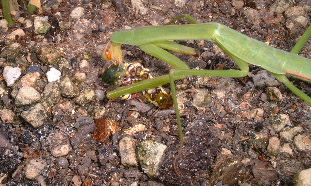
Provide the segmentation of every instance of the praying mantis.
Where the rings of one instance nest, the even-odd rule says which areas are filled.
[[[114,32],[111,36],[111,40],[103,51],[103,55],[105,59],[114,61],[115,64],[123,64],[121,44],[135,45],[145,52],[169,64],[173,67],[170,71],[169,74],[141,81],[128,86],[121,87],[107,93],[107,97],[111,99],[119,97],[125,94],[131,94],[170,83],[171,92],[176,115],[180,139],[182,140],[184,136],[182,126],[176,95],[175,80],[182,79],[189,75],[206,76],[235,77],[235,78],[247,76],[249,72],[249,64],[262,67],[271,73],[278,80],[288,87],[294,93],[299,97],[311,105],[311,98],[291,83],[286,75],[292,76],[311,83],[311,60],[297,55],[307,41],[311,34],[311,25],[301,37],[293,49],[289,52],[274,48],[260,41],[251,38],[220,23],[213,22],[198,24],[190,15],[183,15],[170,22],[170,23],[184,17],[194,24],[178,25],[149,26]],[[241,70],[198,70],[190,69],[188,65],[168,51],[169,50],[184,54],[195,55],[194,49],[174,42],[174,40],[206,40],[211,41],[217,45],[230,57],[236,62]]]

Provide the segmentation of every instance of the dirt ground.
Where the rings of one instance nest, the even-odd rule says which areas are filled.
[[[121,30],[151,25],[162,25],[182,14],[190,14],[201,23],[214,22],[221,23],[250,37],[266,43],[276,48],[289,51],[310,24],[311,4],[309,0],[267,0],[174,0],[90,0],[64,1],[51,0],[42,2],[42,12],[26,13],[25,2],[20,2],[20,9],[16,12],[15,19],[22,18],[33,21],[36,16],[47,16],[52,27],[46,34],[36,34],[33,27],[19,21],[7,29],[0,27],[0,71],[2,75],[5,66],[20,67],[22,76],[11,86],[7,86],[4,76],[0,77],[1,90],[0,157],[0,185],[12,186],[19,185],[129,185],[133,186],[140,185],[218,185],[295,185],[294,176],[300,171],[311,167],[311,109],[309,104],[299,98],[286,87],[272,78],[259,75],[266,73],[263,68],[251,65],[249,76],[241,78],[199,77],[193,76],[177,81],[178,99],[185,135],[185,141],[181,150],[174,108],[160,109],[141,97],[125,100],[120,99],[110,100],[102,94],[115,89],[117,86],[103,83],[101,77],[104,71],[113,64],[101,58],[101,52],[112,33]],[[124,165],[121,161],[119,141],[128,135],[138,143],[148,139],[167,145],[157,176],[148,176],[139,164],[135,166]],[[197,55],[193,56],[176,54],[192,68],[213,70],[230,69],[238,69],[233,60],[211,42],[192,40],[179,42],[195,48]],[[41,126],[34,127],[22,114],[31,109],[34,104],[17,105],[17,93],[23,85],[22,77],[30,73],[34,66],[38,68],[41,75],[32,82],[31,86],[43,96],[35,102],[44,104],[46,118]],[[143,65],[151,70],[153,76],[169,74],[169,65],[143,52],[137,46],[123,45],[124,62],[141,61]],[[46,75],[51,66],[61,71],[61,79],[52,85],[56,87],[46,99],[56,97],[47,107],[44,95],[48,84]],[[43,62],[40,52],[45,45],[57,50],[66,62],[57,64]],[[311,85],[291,77],[290,79],[294,84],[311,96]],[[75,89],[70,93],[60,85],[67,78],[73,82]],[[308,42],[300,55],[311,59],[311,46]],[[77,7],[82,7],[84,11],[81,17],[75,18],[69,15]],[[8,35],[17,29],[22,29],[26,35],[10,38]],[[14,42],[22,46],[17,50],[5,53]],[[100,127],[102,119],[111,121],[112,127]],[[57,147],[66,147],[69,151],[58,154]],[[88,100],[86,90],[97,93]],[[142,130],[136,132],[133,128],[139,125],[144,126]],[[175,24],[188,24],[187,20],[180,20]],[[56,89],[62,92],[58,97],[53,94]],[[31,177],[32,171],[39,171],[38,175]],[[103,134],[93,135],[95,129]],[[169,85],[165,85],[164,89],[169,91]]]

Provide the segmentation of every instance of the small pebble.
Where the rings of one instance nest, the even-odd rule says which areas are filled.
[[[271,153],[272,154],[277,154],[279,152],[280,146],[280,142],[279,138],[275,137],[272,137],[269,139],[269,143],[267,147],[267,151]]]
[[[269,97],[270,100],[273,101],[282,101],[283,97],[279,89],[275,87],[268,87],[267,89],[267,93]]]
[[[278,114],[280,115],[273,116],[270,118],[270,122],[276,132],[280,132],[285,126],[292,126],[291,122],[288,115],[284,114]]]
[[[4,86],[6,86],[4,84],[0,84],[0,98],[2,96],[7,92]]]
[[[136,13],[137,14],[145,15],[148,11],[148,10],[144,5],[142,2],[142,0],[131,0],[131,2],[132,6]]]
[[[75,72],[74,79],[75,80],[81,83],[86,81],[86,73],[81,72],[77,72],[76,74]]]
[[[81,186],[83,182],[82,182],[80,177],[78,175],[74,175],[72,179],[73,184],[76,186]]]
[[[252,109],[249,114],[250,114],[250,117],[253,118],[258,119],[256,120],[261,120],[263,118],[264,114],[264,110],[261,108],[254,108],[256,109]]]
[[[89,68],[90,66],[89,62],[86,60],[81,60],[81,62],[79,64],[79,68],[81,69],[85,68]]]
[[[21,69],[17,67],[5,66],[3,72],[3,76],[7,84],[7,86],[12,86],[19,77],[20,77],[21,73]]]
[[[121,159],[121,163],[126,166],[137,166],[138,164],[136,157],[136,152],[135,154],[136,146],[136,140],[131,137],[125,137],[121,139],[119,143],[119,148]]]
[[[61,76],[61,72],[58,70],[52,67],[46,74],[48,81],[48,82],[52,82],[60,80]]]
[[[161,143],[151,140],[144,140],[146,141],[142,141],[138,146],[137,150],[137,154],[138,160],[140,164],[142,169],[148,176],[153,177],[157,176],[158,171],[160,164],[161,166],[162,157],[164,156],[164,152],[167,147],[167,146]]]
[[[39,72],[41,75],[42,71],[41,68],[39,66],[33,65],[29,67],[26,72],[27,74],[30,73]]]
[[[285,0],[279,0],[275,1],[271,6],[270,9],[272,12],[281,13],[285,12],[291,5],[292,4],[291,1]]]
[[[298,16],[298,17],[294,19],[294,20],[302,25],[302,26],[307,27],[309,22],[309,21],[306,17],[302,16]]]
[[[292,155],[293,155],[293,151],[292,148],[291,148],[289,143],[286,143],[280,148],[280,152],[285,153]]]
[[[1,19],[0,22],[0,28],[1,28],[6,32],[8,29],[8,24],[7,20],[3,19]]]
[[[307,169],[306,169],[299,172],[297,176],[296,186],[310,186],[311,184],[311,168]]]
[[[96,106],[98,105],[94,106],[93,114],[94,118],[94,119],[98,119],[104,117],[107,111],[106,112],[106,107],[104,106]]]
[[[15,103],[18,105],[29,105],[38,102],[41,98],[40,94],[37,90],[32,87],[28,86],[23,86],[25,87],[20,88],[15,99]]]
[[[29,28],[33,26],[33,21],[29,19],[26,19],[24,23],[25,24],[25,28]]]
[[[44,64],[49,65],[55,66],[56,65],[63,59],[62,57],[62,53],[57,49],[55,47],[48,45],[44,45],[46,46],[40,46],[36,51],[37,56],[39,60],[43,62]]]
[[[256,74],[251,76],[253,79],[254,85],[257,87],[262,87],[269,86],[271,87],[279,85],[279,83],[275,78],[274,76],[269,73],[266,70],[262,70],[260,71]]]
[[[187,0],[175,0],[175,5],[179,7],[183,7],[187,2]]]
[[[17,29],[15,30],[8,35],[7,38],[12,40],[16,39],[16,36],[18,36],[18,38],[25,36],[25,32],[21,29]]]
[[[33,159],[29,161],[26,165],[24,169],[25,171],[26,178],[31,179],[31,180],[35,179],[39,176],[41,172],[44,168],[46,166],[46,162],[44,160],[40,159]]]
[[[58,132],[54,134],[53,133],[50,137],[51,143],[51,152],[54,157],[59,157],[67,155],[72,149],[70,142],[67,136],[61,133],[62,132]]]
[[[40,103],[39,103],[32,107],[28,110],[21,113],[21,117],[23,118],[30,124],[34,127],[36,128],[39,127],[44,124],[47,117],[44,106]]]
[[[72,149],[70,145],[71,144],[63,144],[65,145],[60,145],[56,147],[54,147],[51,151],[52,155],[55,157],[59,157],[67,155],[71,150]]]
[[[62,96],[67,97],[75,97],[79,95],[79,90],[77,86],[73,83],[69,77],[66,77],[61,81],[60,86]]]
[[[69,166],[69,164],[68,159],[64,157],[60,157],[58,160],[58,164],[62,167],[65,168]]]
[[[2,109],[4,110],[0,110],[0,117],[3,122],[8,123],[12,123],[14,120],[15,115],[13,111],[8,109]]]
[[[243,8],[244,4],[245,3],[241,0],[233,0],[232,3],[232,4],[235,8],[239,9]]]
[[[311,138],[309,136],[298,134],[300,135],[295,136],[294,141],[294,145],[299,149],[297,150],[304,151],[311,151]]]
[[[96,99],[99,100],[103,100],[105,97],[105,92],[103,90],[97,89],[95,91]]]
[[[40,17],[38,16],[34,18],[34,24],[35,32],[38,34],[43,34],[47,33],[51,26],[46,17]]]
[[[35,85],[37,81],[40,77],[41,76],[39,72],[35,72],[33,73],[29,73],[22,77],[20,81],[21,82],[21,86],[24,86],[22,87],[26,86],[35,87]]]
[[[79,19],[80,17],[84,15],[84,11],[85,11],[83,7],[77,7],[73,9],[70,14],[70,17],[75,19]]]
[[[75,103],[79,104],[79,105],[83,106],[88,103],[89,103],[94,100],[95,96],[95,91],[92,89],[84,89],[79,96],[75,99]]]
[[[43,102],[41,103],[46,107],[44,108],[49,108],[55,104],[60,102],[58,101],[61,99],[61,95],[59,87],[59,83],[55,82],[51,82],[53,83],[48,83],[45,87],[42,98]]]
[[[280,137],[285,140],[288,141],[292,141],[295,135],[298,134],[298,133],[303,131],[303,128],[301,127],[296,127],[290,128],[292,127],[287,127],[281,132],[280,133]]]
[[[137,124],[132,127],[124,130],[124,133],[129,135],[133,135],[137,133],[142,132],[147,130],[147,127],[145,125],[141,124]]]
[[[195,95],[193,99],[193,105],[197,108],[202,107],[206,107],[207,105],[211,103],[212,99],[210,93],[206,90],[202,89],[198,89],[196,94]]]

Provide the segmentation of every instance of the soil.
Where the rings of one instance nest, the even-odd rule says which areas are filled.
[[[148,102],[143,96],[126,100],[95,97],[89,102],[77,101],[75,96],[62,96],[45,111],[47,116],[44,125],[35,128],[21,116],[22,112],[29,109],[30,105],[22,106],[15,104],[15,97],[20,81],[17,81],[18,86],[7,86],[2,75],[0,81],[6,92],[1,94],[1,112],[7,109],[14,112],[14,120],[7,122],[1,116],[0,131],[0,184],[9,186],[20,185],[183,185],[295,185],[294,176],[300,171],[311,167],[311,152],[310,148],[311,128],[311,109],[309,104],[299,98],[280,82],[273,86],[281,94],[274,99],[269,96],[268,85],[257,85],[253,77],[262,72],[263,68],[251,65],[249,76],[242,78],[199,77],[193,76],[177,81],[178,98],[185,135],[184,144],[180,147],[176,117],[173,108],[161,109]],[[47,16],[52,27],[47,34],[36,34],[33,26],[27,27],[18,21],[6,30],[1,27],[0,48],[2,52],[13,43],[19,43],[23,49],[17,53],[2,57],[0,72],[6,66],[21,67],[23,77],[31,66],[38,66],[44,75],[51,66],[61,70],[61,81],[67,76],[74,82],[78,93],[83,94],[84,90],[101,90],[105,92],[113,90],[118,86],[102,83],[101,74],[114,63],[101,59],[101,52],[112,33],[121,30],[151,25],[162,25],[182,14],[189,14],[201,23],[219,22],[250,37],[289,52],[310,23],[311,3],[307,0],[286,1],[198,0],[141,0],[137,1],[121,0],[94,0],[72,1],[66,0],[59,2],[55,0],[42,2],[43,8],[41,12],[27,13],[25,5],[20,2],[20,9],[16,12],[15,19],[19,17],[32,20],[37,16]],[[139,142],[146,140],[154,140],[168,146],[156,177],[149,177],[139,166],[127,166],[121,163],[119,141],[125,136],[130,136]],[[238,69],[233,60],[210,41],[180,41],[180,43],[196,48],[197,55],[193,56],[176,54],[192,68],[215,70],[230,69]],[[137,46],[123,45],[124,62],[141,61],[143,65],[151,70],[153,76],[168,74],[170,69],[169,65],[143,52]],[[38,49],[48,45],[58,50],[69,63],[68,67],[60,68],[59,64],[45,64],[38,56]],[[32,179],[27,174],[26,168],[33,159],[39,159],[44,168],[37,177]],[[41,94],[48,83],[46,76],[42,75],[32,86]],[[293,78],[289,79],[307,94],[311,95],[310,84]],[[70,144],[70,151],[62,155],[55,154],[54,145]],[[70,13],[77,7],[84,7],[84,14],[79,18],[71,18]],[[308,42],[299,55],[311,59],[311,46]],[[9,39],[8,34],[19,28],[23,29],[26,35]],[[298,128],[303,130],[296,131],[291,138],[285,138],[281,132]],[[138,124],[143,124],[145,129],[131,133],[127,132]],[[290,119],[280,130],[276,125],[281,125],[283,116]],[[87,74],[82,83],[76,80],[79,73]],[[304,137],[304,146],[299,146],[297,140],[299,135]],[[96,128],[105,131],[103,135],[93,135]],[[110,127],[100,127],[102,121],[108,121]],[[183,18],[175,24],[189,24]],[[164,89],[169,92],[169,85],[163,85]]]

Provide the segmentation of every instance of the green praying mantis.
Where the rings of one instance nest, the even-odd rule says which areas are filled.
[[[291,83],[286,75],[290,75],[305,81],[311,82],[311,60],[297,55],[307,41],[311,34],[311,25],[301,37],[293,49],[289,52],[274,48],[264,43],[251,38],[228,27],[219,23],[214,22],[199,24],[189,15],[182,15],[169,23],[173,22],[184,17],[191,22],[196,24],[153,26],[149,26],[116,32],[111,35],[111,40],[103,51],[103,55],[107,60],[111,60],[118,64],[123,64],[121,44],[135,45],[145,52],[155,57],[168,63],[173,67],[170,71],[169,74],[141,81],[128,86],[121,87],[107,93],[107,97],[111,99],[119,97],[126,94],[131,94],[170,83],[171,92],[176,115],[181,141],[184,136],[182,126],[176,95],[175,80],[182,79],[188,75],[207,76],[232,77],[243,77],[248,75],[249,71],[249,64],[260,66],[268,71],[275,76],[275,78],[284,84],[294,93],[299,97],[311,105],[311,98]],[[206,40],[214,42],[217,45],[230,57],[236,62],[241,70],[194,70],[189,68],[187,64],[166,50],[169,50],[184,54],[195,55],[194,49],[174,42],[174,40]]]

